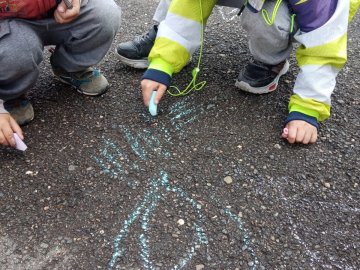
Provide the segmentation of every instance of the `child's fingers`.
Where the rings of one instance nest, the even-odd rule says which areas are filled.
[[[55,17],[56,22],[61,23],[61,24],[68,23],[76,19],[80,12],[80,1],[78,0],[70,1],[72,0],[69,1],[72,2],[72,6],[74,6],[70,9],[67,7],[64,1],[60,2],[60,4],[58,5],[54,14],[54,19]]]
[[[14,137],[13,132],[10,126],[4,126],[0,133],[2,133],[2,137],[0,143],[6,146],[11,145],[9,146],[15,147],[16,145],[16,143]]]
[[[316,129],[315,132],[313,132],[311,136],[310,143],[315,143],[317,141],[318,133]]]
[[[298,128],[297,131],[296,138],[296,142],[298,143],[302,143],[304,141],[305,135],[306,133],[304,129]]]
[[[153,91],[157,91],[154,101],[155,104],[158,104],[161,98],[164,94],[166,90],[167,89],[165,85],[159,83],[151,80],[145,79],[141,81],[141,85],[143,98],[144,104],[147,106],[149,106],[150,99],[153,92]]]
[[[62,0],[58,5],[56,9],[57,9],[58,12],[63,13],[65,12],[66,8],[66,6],[64,2]]]
[[[157,93],[155,97],[154,102],[155,104],[159,104],[160,101],[165,92],[166,92],[167,88],[165,85],[160,84],[158,88],[157,89]]]
[[[308,144],[310,143],[313,132],[309,131],[305,133],[304,136],[303,140],[301,142],[304,144]]]
[[[281,137],[282,135],[282,138],[286,139],[288,137],[289,131],[287,126],[283,129],[282,133]]]
[[[296,142],[297,131],[297,127],[289,127],[288,132],[287,138],[288,142],[292,144]]]
[[[145,106],[149,106],[150,99],[153,91],[157,89],[155,89],[147,86],[142,86],[142,91],[143,101],[145,105]]]
[[[11,117],[10,118],[10,125],[13,131],[13,132],[17,133],[17,135],[21,138],[19,139],[24,140],[24,136],[22,130],[15,120]]]

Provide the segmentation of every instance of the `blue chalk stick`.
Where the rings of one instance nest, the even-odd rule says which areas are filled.
[[[153,91],[149,102],[149,111],[152,116],[156,116],[157,114],[157,104],[154,103],[154,101],[157,91]]]

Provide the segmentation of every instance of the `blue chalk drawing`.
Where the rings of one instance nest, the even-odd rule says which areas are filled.
[[[203,227],[203,223],[204,217],[197,207],[199,204],[196,200],[192,199],[185,191],[178,187],[171,184],[168,180],[167,172],[161,171],[159,179],[153,179],[151,182],[151,187],[149,192],[145,195],[143,199],[124,223],[120,233],[115,237],[114,246],[114,252],[109,264],[109,269],[112,269],[115,265],[118,258],[122,255],[121,242],[129,232],[131,226],[135,220],[139,218],[143,232],[139,237],[139,241],[141,250],[140,254],[143,261],[144,269],[155,269],[150,260],[150,250],[148,244],[148,240],[147,236],[149,219],[151,214],[155,209],[160,201],[165,199],[166,195],[171,192],[175,193],[177,197],[181,198],[191,205],[197,215],[197,222],[194,222],[194,229],[196,233],[196,237],[189,250],[172,269],[174,270],[183,268],[194,255],[197,246],[206,245],[208,244],[207,236]]]
[[[192,225],[195,233],[193,241],[186,252],[171,269],[176,270],[182,269],[193,257],[196,253],[196,250],[203,247],[208,249],[208,238],[204,226],[205,218],[201,210],[200,203],[189,195],[186,191],[170,182],[168,173],[164,169],[159,171],[159,175],[154,177],[150,177],[150,184],[147,192],[141,201],[137,203],[128,218],[124,221],[120,230],[114,239],[114,250],[108,265],[108,269],[113,269],[116,265],[120,257],[124,255],[124,246],[123,242],[130,232],[131,227],[137,222],[141,225],[142,232],[138,236],[140,252],[139,256],[142,261],[144,269],[151,270],[156,269],[150,259],[151,248],[149,245],[149,226],[150,218],[161,202],[165,202],[166,198],[169,194],[173,194],[187,204],[191,206],[196,216],[196,220],[194,220]],[[127,127],[121,126],[124,137],[131,149],[132,153],[136,155],[139,161],[144,161],[148,160],[153,156],[169,157],[171,154],[167,149],[172,143],[171,133],[165,126],[159,123],[155,127],[145,129],[140,132],[133,134]],[[93,157],[104,173],[110,174],[113,178],[126,174],[127,170],[138,171],[141,169],[136,160],[130,160],[128,155],[123,152],[115,143],[108,139],[104,141],[105,148],[100,152],[100,156]],[[170,107],[169,117],[172,130],[176,130],[176,136],[182,136],[186,133],[185,125],[192,123],[203,110],[199,105],[195,110],[188,101],[188,97]],[[220,201],[215,198],[211,198],[211,204],[216,204],[216,208],[222,208],[225,214],[237,227],[243,237],[243,249],[248,252],[252,260],[249,264],[250,269],[257,269],[260,265],[259,261],[251,245],[250,237],[241,218],[222,205]],[[142,115],[146,121],[151,121],[148,115]]]
[[[298,230],[298,226],[297,221],[293,218],[293,214],[289,215],[289,213],[292,207],[302,207],[305,205],[310,208],[311,208],[317,205],[321,207],[322,211],[326,211],[328,209],[333,211],[346,212],[358,214],[360,213],[360,208],[352,207],[343,204],[330,202],[326,202],[315,200],[310,200],[303,198],[298,194],[289,197],[285,195],[284,186],[289,180],[286,176],[278,179],[270,179],[270,181],[263,181],[268,183],[273,190],[277,190],[278,194],[276,196],[270,195],[277,200],[287,211],[284,211],[289,221],[291,235],[303,248],[310,261],[309,266],[312,269],[320,268],[316,265],[321,265],[323,269],[333,269],[334,267],[341,269],[347,269],[349,270],[358,269],[346,264],[348,262],[342,261],[339,263],[330,256],[326,257],[332,264],[328,264],[324,259],[323,256],[328,254],[322,254],[317,251],[314,251],[310,244],[308,244],[306,240],[302,239],[301,234]],[[331,230],[331,234],[336,234],[335,228],[332,225]],[[354,245],[354,249],[359,248]],[[313,229],[309,228],[310,232]],[[347,198],[353,200],[353,198]],[[353,234],[352,237],[356,237]]]

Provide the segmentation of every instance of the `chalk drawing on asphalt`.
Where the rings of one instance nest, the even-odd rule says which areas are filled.
[[[181,269],[191,261],[197,250],[201,248],[209,249],[208,238],[204,225],[204,215],[199,207],[200,203],[186,192],[184,189],[171,183],[169,174],[163,168],[158,175],[151,178],[150,182],[150,186],[143,198],[135,207],[129,216],[123,223],[121,228],[114,240],[114,250],[108,265],[108,269],[113,269],[118,263],[120,257],[124,256],[124,240],[130,233],[131,228],[136,221],[141,225],[142,233],[138,236],[139,252],[139,256],[142,262],[142,267],[147,270],[155,269],[154,265],[150,258],[151,248],[149,245],[149,224],[150,218],[160,203],[164,202],[166,197],[173,194],[191,207],[195,213],[196,217],[192,225],[195,233],[193,241],[187,251],[178,260],[178,262],[170,269],[177,270]],[[172,144],[172,139],[170,131],[161,122],[154,128],[160,133],[156,136],[154,130],[149,128],[135,134],[131,132],[127,127],[122,126],[121,130],[132,151],[140,161],[149,159],[150,154],[167,158],[171,153],[167,150]],[[115,177],[125,174],[125,166],[131,166],[127,169],[134,170],[140,170],[139,165],[132,159],[130,163],[129,156],[117,147],[115,143],[108,139],[104,141],[104,149],[100,152],[100,156],[93,157],[103,172]],[[170,118],[168,122],[172,126],[171,130],[176,130],[176,135],[180,136],[184,135],[186,131],[185,126],[193,122],[204,110],[199,106],[194,107],[188,100],[188,97],[179,102],[170,107],[170,111],[168,115]],[[221,205],[221,202],[215,198],[211,198],[213,204],[222,209],[227,217],[235,224],[242,236],[243,247],[249,255],[252,261],[248,263],[250,269],[257,269],[260,265],[259,261],[255,254],[250,236],[242,219],[227,208]],[[144,117],[150,120],[145,114]]]
[[[293,197],[286,196],[284,190],[284,183],[289,182],[285,176],[276,180],[266,181],[269,183],[273,190],[277,190],[280,195],[272,197],[276,197],[282,207],[284,207],[286,211],[282,211],[286,215],[290,225],[291,236],[303,247],[306,254],[310,260],[310,268],[315,269],[319,267],[314,264],[321,265],[325,269],[333,269],[334,266],[340,269],[355,270],[354,266],[347,265],[345,261],[341,261],[340,263],[330,256],[314,251],[309,245],[306,240],[302,239],[301,235],[298,229],[299,225],[289,213],[291,213],[291,208],[297,208],[306,207],[309,209],[313,208],[317,205],[323,211],[329,210],[333,212],[345,213],[343,212],[358,214],[360,213],[360,209],[356,207],[350,207],[346,205],[338,203],[326,202],[301,198],[299,194],[297,194]],[[352,248],[356,250],[360,244],[360,240],[356,243],[355,242],[350,246],[345,247],[345,249]],[[331,261],[331,265],[326,263],[323,257],[325,255]],[[322,234],[334,235],[335,231],[327,232],[323,230]],[[356,204],[355,199],[354,202]]]
[[[222,18],[225,22],[229,22],[234,20],[239,17],[238,14],[239,13],[239,9],[235,9],[227,7],[221,6],[215,6],[216,9],[221,16]]]

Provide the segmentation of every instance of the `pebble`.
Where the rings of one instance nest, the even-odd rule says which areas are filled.
[[[46,249],[50,246],[49,245],[45,243],[41,243],[40,246],[42,249]]]
[[[202,264],[198,264],[200,265],[196,265],[196,270],[201,270],[205,268],[206,267]]]
[[[274,148],[279,149],[281,149],[281,146],[279,144],[275,144],[274,147]]]
[[[325,182],[324,185],[326,188],[330,188],[331,186],[331,184],[327,182]]]
[[[185,224],[185,221],[183,219],[179,219],[177,222],[179,226],[180,225],[181,226]]]
[[[233,180],[231,176],[228,176],[224,178],[225,183],[230,184],[234,181]]]
[[[75,171],[76,167],[77,166],[71,165],[68,167],[69,172],[70,171]]]
[[[26,173],[24,174],[32,176],[35,176],[39,173],[37,171],[33,172],[34,171],[26,171]]]
[[[4,193],[0,192],[0,197],[4,197]]]

